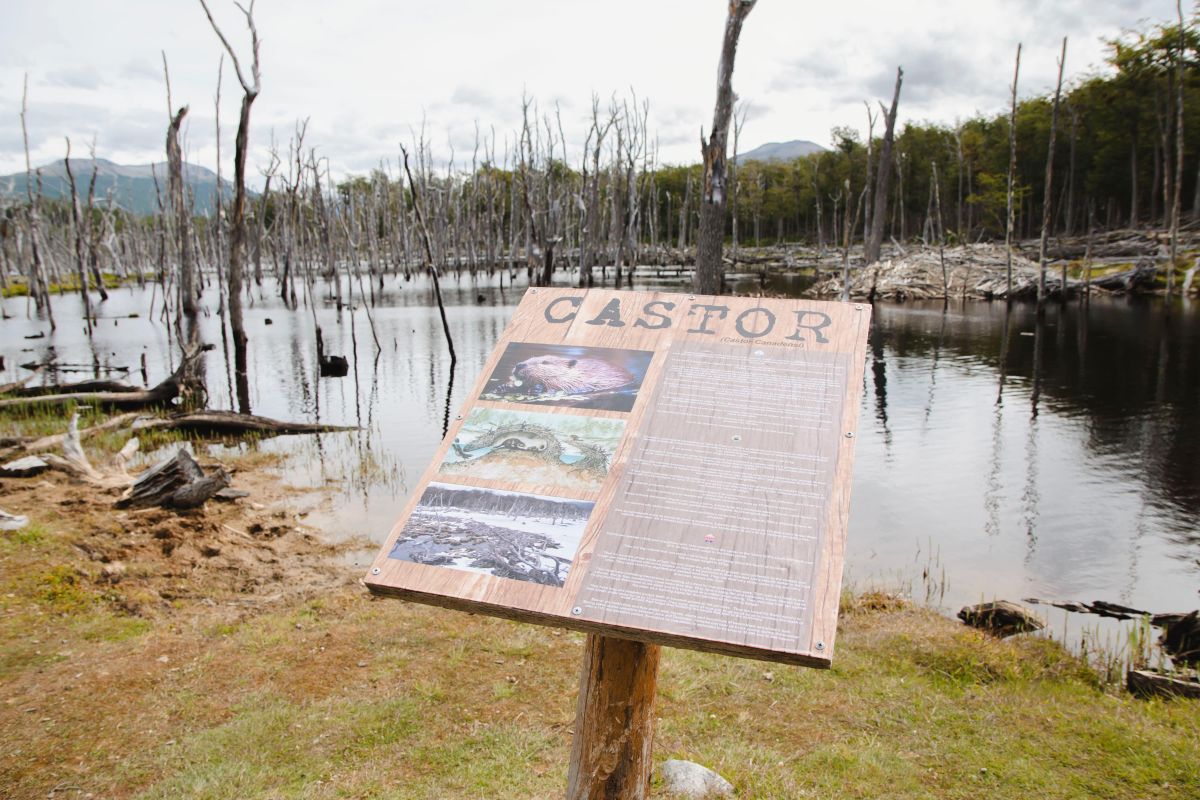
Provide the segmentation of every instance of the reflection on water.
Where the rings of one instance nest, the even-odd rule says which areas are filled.
[[[1043,321],[1026,305],[877,305],[869,347],[856,460],[847,571],[851,584],[920,580],[922,555],[936,550],[947,575],[945,602],[951,606],[993,597],[1106,599],[1160,612],[1195,608],[1200,577],[1200,314],[1181,304],[1169,316],[1158,301],[1094,298],[1090,305],[1049,306]],[[329,290],[317,315],[330,354],[346,355],[352,367],[348,378],[319,377],[310,311],[284,309],[271,285],[256,290],[247,310],[251,410],[272,417],[360,426],[356,433],[280,438],[261,447],[294,453],[287,477],[298,485],[337,485],[336,502],[314,515],[333,534],[383,540],[464,400],[470,394],[524,287],[498,278],[446,277],[442,286],[459,364],[452,370],[430,287],[422,280],[387,279],[372,314],[381,350],[377,351],[365,310],[337,312]],[[1,383],[25,376],[17,363],[39,361],[96,369],[129,368],[129,380],[159,381],[172,368],[168,332],[157,314],[148,318],[149,290],[120,289],[104,304],[92,347],[77,320],[78,298],[55,298],[60,330],[41,339],[25,340],[46,326],[27,319],[24,299],[4,301],[10,319],[0,323]],[[201,321],[204,339],[219,345],[206,359],[212,406],[233,407],[236,393],[222,352],[218,318],[211,312]],[[666,275],[638,281],[637,289],[680,290],[679,278]],[[765,292],[796,293],[805,279],[771,277]],[[731,279],[738,292],[764,291],[759,275]]]

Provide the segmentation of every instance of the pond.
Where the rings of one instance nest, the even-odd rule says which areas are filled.
[[[845,582],[854,588],[901,588],[948,610],[983,599],[1030,597],[1118,602],[1155,612],[1191,610],[1200,602],[1200,319],[1195,301],[1177,301],[1170,310],[1158,299],[1095,297],[1087,306],[1050,304],[1041,323],[1031,305],[994,303],[877,304],[870,341],[857,443]],[[308,520],[338,537],[384,538],[474,383],[524,290],[523,276],[443,278],[449,322],[459,359],[452,371],[428,280],[389,278],[372,312],[379,352],[365,310],[337,312],[328,289],[317,313],[329,352],[350,358],[349,377],[319,378],[309,309],[288,310],[266,283],[246,311],[253,412],[273,417],[359,426],[355,433],[276,439],[261,447],[294,453],[286,477],[301,486],[335,485],[334,503],[312,510]],[[170,372],[173,356],[165,324],[149,317],[150,289],[122,288],[100,307],[93,349],[81,327],[78,297],[55,298],[59,330],[41,339],[25,339],[49,327],[28,315],[24,298],[5,300],[0,352],[6,360],[0,383],[28,374],[16,365],[27,361],[131,366],[130,379],[139,383],[142,356],[150,385]],[[231,391],[214,296],[206,296],[203,337],[217,346],[206,361],[212,407],[231,407]],[[1077,642],[1083,635],[1121,636],[1090,618],[1042,607],[1056,634]],[[636,289],[684,290],[678,276],[640,277]],[[804,278],[773,276],[766,291],[793,294],[806,286]],[[760,291],[759,278],[747,275],[730,281],[737,292]],[[362,566],[374,555],[374,545],[352,556]]]

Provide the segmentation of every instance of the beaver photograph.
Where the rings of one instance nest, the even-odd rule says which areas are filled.
[[[539,405],[551,405],[622,411],[631,411],[653,353],[646,351],[523,343],[510,343],[488,381],[481,399]]]

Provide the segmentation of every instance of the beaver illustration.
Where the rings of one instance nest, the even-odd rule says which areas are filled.
[[[635,376],[626,369],[597,358],[567,358],[549,355],[544,355],[527,359],[515,365],[506,385],[533,394],[558,394],[577,395],[618,389],[635,382]]]

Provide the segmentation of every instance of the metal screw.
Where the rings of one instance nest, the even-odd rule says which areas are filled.
[[[816,650],[821,651],[825,650],[825,646],[824,642],[817,642],[815,646]]]
[[[575,615],[580,615],[582,612],[582,608],[578,606],[577,606],[572,609],[572,614]]]
[[[458,415],[456,415],[456,420],[462,420],[463,418],[464,417],[460,414]]]
[[[852,438],[854,437],[854,433],[852,432],[846,432],[845,435],[846,438]]]
[[[736,435],[736,434],[732,436],[732,441],[736,442],[740,442],[742,439],[741,435]]]
[[[689,300],[693,300],[695,299],[695,295],[689,295],[688,298]]]
[[[376,575],[380,574],[381,570],[380,568],[376,567],[375,567],[371,569],[371,574]]]
[[[862,310],[862,305],[855,304],[857,305],[854,306],[854,310],[858,311]]]
[[[530,289],[530,293],[536,294],[538,291],[538,289],[534,288],[532,289]]]

